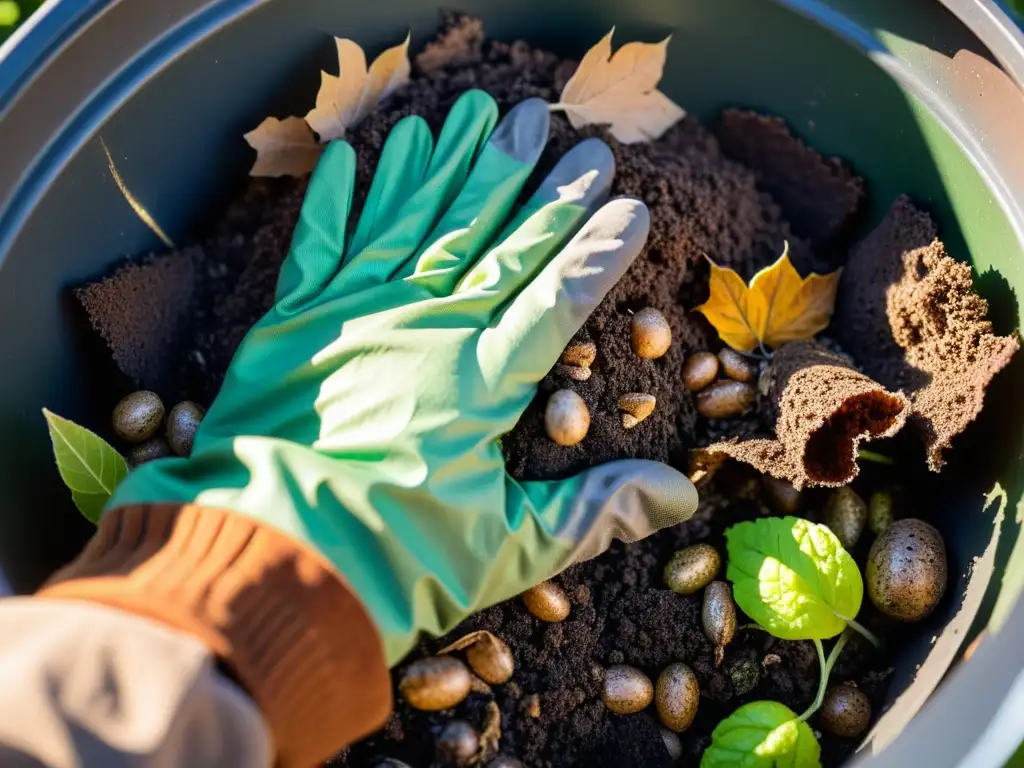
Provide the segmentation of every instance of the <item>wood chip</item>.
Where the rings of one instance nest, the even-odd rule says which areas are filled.
[[[480,751],[475,763],[483,763],[488,761],[497,754],[502,733],[501,728],[501,712],[496,702],[490,701],[487,706],[487,715],[484,728],[480,736]]]
[[[653,412],[656,401],[654,396],[644,393],[627,393],[620,397],[618,403],[619,409],[625,412],[622,416],[623,428],[630,429],[636,426],[648,417]]]

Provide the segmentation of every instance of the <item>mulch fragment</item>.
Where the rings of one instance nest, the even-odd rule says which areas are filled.
[[[723,112],[715,127],[715,132],[724,152],[755,171],[760,185],[779,203],[796,233],[811,240],[817,245],[833,239],[847,228],[865,199],[865,182],[840,158],[823,156],[792,134],[788,125],[781,118],[741,109],[728,109]]]
[[[738,438],[714,443],[700,452],[715,461],[722,454],[751,465],[763,473],[789,481],[798,489],[809,485],[846,486],[858,473],[858,447],[862,441],[891,436],[901,429],[909,412],[909,400],[900,392],[891,392],[858,371],[850,360],[814,342],[805,341],[786,344],[776,351],[772,363],[763,375],[767,380],[760,383],[766,393],[765,411],[774,423],[773,437]]]
[[[196,288],[199,250],[192,248],[158,257],[150,256],[140,261],[123,264],[106,278],[77,288],[74,293],[85,309],[93,326],[106,342],[119,369],[141,389],[159,390],[180,360],[183,342],[191,320],[189,311]]]
[[[988,319],[988,303],[974,292],[970,267],[951,258],[937,238],[935,223],[904,196],[898,198],[882,223],[853,250],[842,280],[832,328],[844,346],[857,360],[864,371],[887,387],[905,391],[913,403],[912,423],[924,440],[928,467],[938,473],[944,464],[943,451],[982,411],[985,391],[995,375],[1007,365],[1020,346],[1017,336],[996,336]]]

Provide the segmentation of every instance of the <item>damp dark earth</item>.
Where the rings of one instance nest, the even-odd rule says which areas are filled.
[[[864,572],[873,542],[895,519],[919,516],[906,499],[945,463],[944,451],[981,410],[985,388],[1018,347],[1015,339],[993,335],[985,303],[972,290],[970,270],[946,253],[935,225],[919,202],[899,197],[881,223],[868,229],[862,220],[870,189],[842,159],[821,156],[774,116],[729,108],[705,125],[687,115],[654,141],[622,144],[600,126],[573,127],[562,113],[552,114],[551,136],[535,180],[583,137],[602,136],[617,161],[613,194],[640,197],[651,212],[651,233],[643,253],[583,326],[562,362],[544,378],[534,401],[502,443],[509,472],[518,479],[557,479],[611,459],[642,458],[666,462],[697,481],[701,504],[692,519],[638,543],[622,544],[555,577],[569,608],[541,620],[518,597],[469,618],[444,638],[426,638],[394,672],[397,706],[385,728],[331,760],[337,766],[409,765],[642,766],[698,765],[718,723],[747,702],[771,700],[802,713],[816,698],[820,664],[811,641],[776,639],[741,612],[720,660],[703,622],[706,585],[684,595],[667,587],[664,572],[676,552],[698,542],[713,547],[722,561],[716,579],[725,580],[725,530],[738,522],[792,513],[830,526]],[[269,307],[309,179],[251,178],[208,229],[178,251],[134,257],[75,292],[131,387],[157,392],[164,401],[211,405],[241,338]],[[555,103],[578,64],[520,41],[490,40],[478,19],[448,14],[435,40],[413,59],[412,78],[347,135],[359,158],[354,210],[359,210],[389,128],[407,114],[422,115],[436,132],[456,98],[470,87],[486,90],[503,111],[533,96]],[[771,357],[733,353],[698,307],[710,298],[711,261],[749,281],[787,251],[799,275],[841,273],[831,325],[813,339],[785,345]],[[441,712],[416,710],[397,691],[406,667],[481,629],[502,640],[511,652],[513,674],[501,683],[474,680],[469,695]],[[676,738],[665,733],[656,702],[632,714],[614,714],[601,696],[609,667],[628,664],[654,683],[671,664],[687,665],[699,688],[695,716]],[[863,712],[881,713],[899,643],[887,642],[880,650],[856,633],[839,656],[829,680]],[[551,439],[543,417],[552,394],[567,389],[577,394],[590,417],[584,438],[566,446]],[[860,741],[823,722],[825,710],[810,718],[824,765],[840,765]],[[638,355],[633,326],[652,311],[667,324],[671,341],[659,356]],[[857,621],[880,638],[898,637],[896,620],[882,613],[866,596]],[[863,461],[860,450],[867,447],[897,458],[895,465]],[[836,497],[851,490],[862,507]]]

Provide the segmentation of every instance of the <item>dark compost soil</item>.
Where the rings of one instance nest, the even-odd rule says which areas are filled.
[[[614,193],[640,196],[652,211],[651,239],[640,257],[578,334],[598,349],[590,380],[576,383],[553,371],[543,380],[536,400],[504,443],[510,473],[521,478],[558,477],[606,460],[640,456],[686,468],[689,449],[723,437],[753,435],[766,427],[764,410],[725,423],[698,419],[692,395],[680,384],[681,363],[690,352],[722,346],[703,316],[690,311],[708,296],[706,255],[748,278],[778,257],[786,240],[800,272],[825,271],[843,262],[850,244],[844,240],[864,199],[864,183],[839,160],[823,157],[798,141],[778,119],[730,109],[711,131],[688,116],[655,143],[623,146],[605,135],[618,161]],[[456,715],[481,730],[500,711],[500,752],[530,766],[666,766],[671,763],[652,711],[624,717],[610,714],[599,698],[603,667],[623,661],[643,669],[653,680],[664,666],[681,660],[694,668],[703,692],[696,720],[682,736],[682,764],[696,765],[715,724],[747,700],[775,699],[800,712],[813,700],[819,665],[810,642],[782,642],[757,629],[741,629],[718,669],[700,623],[701,596],[682,597],[665,589],[660,575],[671,554],[681,546],[704,540],[724,550],[723,530],[734,522],[766,513],[754,470],[730,463],[704,488],[695,518],[636,545],[618,545],[594,561],[575,566],[557,578],[574,601],[566,622],[544,625],[514,599],[470,618],[446,638],[424,640],[410,658],[434,652],[472,629],[487,629],[505,639],[514,653],[517,670],[509,683],[472,695],[453,712],[419,713],[399,700],[387,728],[335,758],[339,766],[371,766],[388,756],[418,767],[432,764],[438,727]],[[231,203],[206,239],[173,254],[145,258],[78,292],[123,372],[170,403],[188,398],[209,406],[241,337],[269,306],[305,190],[306,179],[252,179]],[[436,131],[456,97],[471,86],[489,91],[503,110],[529,96],[554,101],[576,64],[519,42],[487,41],[479,20],[447,16],[437,41],[416,59],[412,82],[355,129],[350,138],[359,158],[356,208],[365,194],[389,127],[406,114],[422,114]],[[564,387],[575,389],[591,408],[592,424],[586,440],[572,448],[557,446],[544,435],[540,412],[548,392]],[[856,638],[844,651],[831,680],[855,680],[879,711],[887,687],[889,657]],[[630,314],[647,305],[661,310],[671,323],[674,344],[656,361],[637,359],[629,345]],[[601,129],[576,130],[556,113],[538,179],[568,147]],[[654,413],[633,430],[623,430],[616,401],[623,392],[646,392],[658,399]],[[857,743],[821,733],[824,763],[835,766],[851,753]],[[802,513],[814,520],[824,491],[810,491]],[[885,635],[886,626],[866,602],[861,620]],[[880,476],[861,474],[855,484],[865,498]],[[871,537],[866,535],[854,554],[862,562]]]

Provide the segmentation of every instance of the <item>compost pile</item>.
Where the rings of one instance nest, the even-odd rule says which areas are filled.
[[[709,128],[686,116],[654,142],[621,144],[599,127],[574,128],[561,114],[552,115],[551,136],[537,179],[572,145],[593,134],[608,141],[618,163],[613,193],[643,198],[651,211],[651,234],[645,250],[580,331],[573,345],[595,351],[585,366],[558,365],[541,383],[537,397],[503,445],[509,471],[518,478],[557,478],[608,460],[634,456],[662,461],[700,478],[700,508],[689,522],[571,568],[556,579],[572,602],[567,620],[542,622],[515,599],[472,616],[446,638],[424,639],[409,660],[430,656],[473,630],[488,630],[511,647],[516,671],[504,685],[475,684],[470,696],[451,710],[423,713],[396,696],[396,710],[386,728],[335,758],[339,766],[376,766],[387,757],[415,767],[434,764],[439,733],[456,718],[486,737],[470,761],[488,765],[565,766],[669,766],[673,761],[654,712],[613,715],[600,698],[606,667],[627,662],[654,679],[669,663],[686,662],[701,688],[697,717],[680,736],[681,764],[697,764],[717,723],[745,702],[770,698],[801,712],[814,698],[820,674],[811,642],[778,640],[766,632],[741,626],[719,665],[701,624],[701,594],[681,595],[666,588],[662,574],[674,551],[701,541],[725,553],[723,531],[733,523],[797,509],[775,492],[771,474],[800,490],[800,515],[819,521],[834,486],[851,485],[865,500],[893,481],[884,466],[861,471],[856,459],[859,441],[895,434],[906,423],[922,436],[931,468],[941,468],[943,449],[981,410],[984,389],[1018,347],[1015,340],[993,336],[984,304],[971,290],[970,270],[946,256],[929,216],[902,197],[876,231],[856,244],[851,234],[867,190],[848,166],[810,150],[777,118],[729,109]],[[306,178],[251,179],[205,238],[174,253],[141,257],[77,292],[123,373],[168,401],[190,400],[209,406],[241,337],[269,307],[305,191]],[[699,410],[700,394],[684,385],[684,364],[697,353],[722,351],[720,336],[697,307],[709,299],[709,257],[746,281],[777,260],[786,247],[800,275],[844,267],[835,319],[824,337],[783,347],[771,362],[736,375],[751,394],[747,407]],[[487,40],[480,20],[446,15],[436,40],[415,59],[411,80],[349,133],[359,159],[355,211],[361,206],[387,132],[404,115],[419,114],[437,131],[456,98],[468,88],[485,89],[504,111],[529,96],[555,102],[578,64],[519,42]],[[831,680],[853,682],[879,712],[886,691],[892,647],[878,652],[857,635],[840,655]],[[546,435],[543,411],[552,392],[568,388],[582,396],[592,419],[584,441],[559,446]],[[671,346],[656,360],[636,356],[630,326],[641,309],[659,311],[671,328]],[[858,741],[818,730],[825,765],[841,763]],[[620,402],[624,392],[654,397],[654,410],[626,429]],[[859,621],[883,636],[892,623],[866,602]],[[862,563],[874,534],[866,532],[849,550]]]

